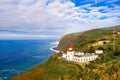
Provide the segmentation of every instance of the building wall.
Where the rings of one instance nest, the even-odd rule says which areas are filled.
[[[75,52],[74,55],[76,55],[80,56],[86,54],[83,52]]]
[[[93,54],[89,55],[91,54],[88,55],[78,56],[73,55],[76,53],[73,51],[69,52],[69,50],[66,55],[65,53],[61,56],[67,60],[78,62],[87,62],[95,60],[98,56],[98,55]]]
[[[102,54],[103,52],[103,50],[95,50],[95,53],[98,54]]]
[[[119,34],[120,34],[120,32],[116,33]]]
[[[75,57],[74,56],[73,61],[80,62],[86,62],[95,60],[98,56],[99,55],[95,55],[93,56],[89,56],[79,57]]]
[[[73,60],[74,55],[74,51],[69,52],[68,50],[67,53],[67,60]]]

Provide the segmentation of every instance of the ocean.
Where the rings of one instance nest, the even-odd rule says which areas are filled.
[[[55,53],[54,51],[50,50],[50,48],[56,45],[56,40],[0,40],[0,80],[9,80],[11,77],[24,72],[30,69],[34,66],[43,62],[47,61],[50,56],[54,53]]]

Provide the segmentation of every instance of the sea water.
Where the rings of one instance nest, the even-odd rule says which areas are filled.
[[[49,49],[57,44],[55,44],[53,43],[57,41],[55,40],[0,40],[0,80],[9,80],[11,77],[26,71],[33,67],[34,66],[43,62],[47,61],[50,56],[55,52]]]

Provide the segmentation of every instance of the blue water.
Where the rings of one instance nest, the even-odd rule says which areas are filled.
[[[21,73],[24,72],[29,69],[36,65],[41,63],[47,61],[47,60],[54,52],[49,49],[54,46],[56,45],[54,44],[50,44],[55,42],[55,40],[0,40],[0,80],[8,80],[13,76]]]

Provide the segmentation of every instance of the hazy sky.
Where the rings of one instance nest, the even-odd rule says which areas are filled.
[[[120,25],[120,0],[0,0],[0,39],[11,39],[9,38],[16,39],[25,38],[29,39],[30,38],[34,39],[39,38],[59,38],[64,34],[73,32],[77,32],[85,30],[92,29],[98,27],[103,27],[116,25]]]

